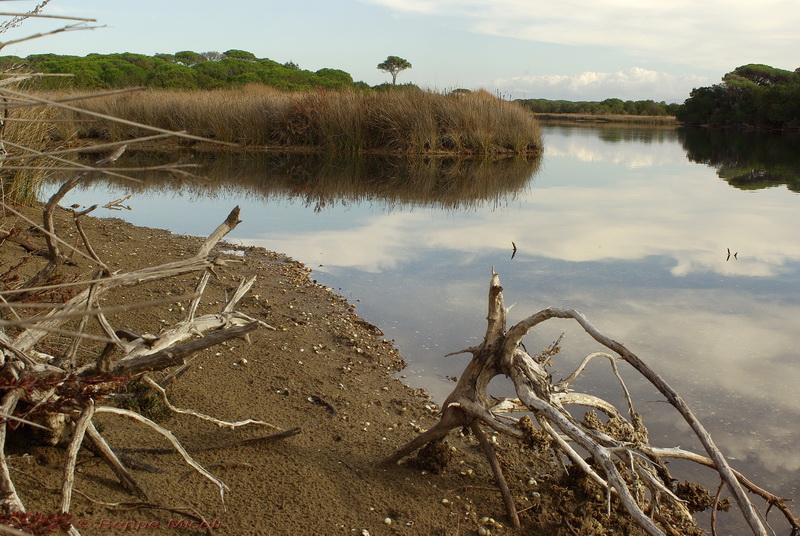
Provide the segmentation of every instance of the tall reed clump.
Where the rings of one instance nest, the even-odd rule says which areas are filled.
[[[84,102],[80,105],[94,111],[172,130],[184,130],[191,134],[244,145],[280,148],[301,148],[339,152],[386,152],[412,154],[540,154],[542,146],[540,128],[534,115],[515,103],[504,101],[485,92],[442,94],[412,88],[392,91],[352,92],[311,92],[285,93],[261,86],[247,86],[237,90],[179,92],[150,91]],[[98,136],[118,140],[142,134],[122,125],[93,121],[82,128],[83,136]]]
[[[14,204],[31,204],[37,201],[41,185],[50,175],[56,172],[57,162],[50,157],[30,158],[31,153],[42,152],[63,142],[65,135],[61,130],[64,124],[59,110],[44,106],[18,106],[7,101],[5,105],[7,113],[2,130],[2,144],[6,152],[0,170],[0,193],[4,202]]]

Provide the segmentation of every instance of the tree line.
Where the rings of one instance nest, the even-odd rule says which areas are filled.
[[[324,68],[314,71],[302,69],[294,62],[281,63],[267,58],[259,58],[249,51],[233,49],[223,52],[201,52],[187,51],[149,56],[135,53],[93,54],[78,56],[51,54],[36,54],[22,58],[15,56],[0,56],[0,68],[4,71],[21,68],[47,74],[71,74],[71,77],[43,77],[34,82],[39,89],[115,89],[140,86],[162,89],[215,89],[240,87],[251,83],[262,84],[284,91],[300,91],[318,89],[343,90],[370,90],[370,85],[360,81],[354,81],[349,73],[338,69]],[[536,113],[607,115],[676,116],[679,121],[690,124],[780,129],[800,129],[800,68],[790,71],[759,64],[749,64],[738,67],[724,76],[719,84],[693,89],[683,104],[639,100],[635,101],[611,98],[600,101],[579,101],[536,99],[517,99],[522,106]],[[411,67],[411,62],[395,56],[390,56],[376,68],[392,75],[392,84],[382,84],[371,89],[393,87],[398,73]]]
[[[579,101],[536,99],[520,99],[516,101],[535,113],[546,113],[600,115],[634,115],[671,116],[675,115],[680,105],[663,102],[656,102],[652,100],[626,101],[616,98],[611,98],[601,101]]]
[[[749,64],[738,67],[724,76],[719,84],[694,89],[676,114],[679,121],[691,124],[705,124],[715,126],[725,126],[778,129],[800,129],[800,68],[791,71],[760,64]]]
[[[251,83],[261,83],[281,90],[294,91],[320,88],[336,90],[370,87],[362,82],[354,82],[350,74],[342,70],[327,68],[311,71],[302,69],[294,62],[280,63],[267,58],[259,58],[247,51],[233,49],[225,52],[207,52],[181,51],[174,54],[157,54],[153,56],[132,53],[92,54],[81,56],[50,54],[36,54],[22,58],[14,56],[0,57],[0,67],[3,71],[18,68],[49,74],[70,73],[71,77],[43,77],[36,82],[36,87],[42,89],[74,88],[79,89],[115,89],[127,87],[144,86],[162,89],[214,89],[239,87]]]

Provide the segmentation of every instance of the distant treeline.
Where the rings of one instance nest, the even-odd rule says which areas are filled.
[[[318,89],[367,91],[382,88],[401,88],[388,83],[373,87],[361,81],[354,81],[349,73],[338,69],[324,68],[314,71],[304,70],[292,62],[280,63],[267,58],[257,58],[253,53],[234,49],[224,52],[202,52],[186,51],[151,56],[130,53],[74,55],[38,54],[22,58],[14,56],[0,57],[0,69],[7,71],[20,69],[48,74],[71,74],[71,77],[43,77],[31,82],[38,89],[48,90],[63,89],[97,90],[142,86],[158,89],[234,89],[250,84],[262,84],[283,91],[301,91]],[[578,101],[535,99],[520,99],[516,101],[526,109],[539,114],[557,114],[655,116],[675,116],[679,121],[690,124],[780,129],[800,129],[800,69],[789,71],[758,64],[749,64],[737,68],[723,77],[720,84],[694,89],[683,104],[656,102],[652,100],[625,101],[615,98],[598,101]],[[453,92],[470,93],[461,89]]]
[[[722,83],[711,86],[694,89],[677,114],[677,118],[685,123],[706,125],[780,129],[800,129],[800,68],[790,71],[759,64],[749,64],[737,68],[723,77]]]
[[[651,100],[631,101],[624,101],[615,97],[601,101],[577,101],[538,99],[520,99],[516,101],[535,113],[550,114],[550,113],[567,114],[606,115],[632,115],[655,116],[674,116],[679,108],[680,104],[668,104],[664,102],[656,102]]]
[[[4,71],[15,68],[23,68],[31,71],[45,73],[70,73],[72,77],[44,77],[36,81],[36,88],[49,90],[66,88],[81,89],[115,89],[140,86],[162,89],[216,89],[240,87],[252,83],[261,83],[281,90],[296,91],[320,88],[337,90],[361,88],[370,88],[366,83],[353,81],[351,75],[342,70],[325,68],[314,71],[304,70],[292,62],[280,63],[266,58],[260,59],[250,52],[233,49],[223,53],[183,51],[172,54],[157,54],[152,56],[130,53],[104,54],[89,54],[85,56],[75,56],[51,54],[37,54],[22,58],[14,56],[0,57],[0,68]]]

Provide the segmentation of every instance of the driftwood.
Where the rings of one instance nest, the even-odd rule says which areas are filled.
[[[6,456],[6,440],[19,424],[47,429],[51,439],[68,445],[61,488],[61,514],[70,512],[76,459],[82,446],[101,456],[127,490],[145,500],[146,492],[137,482],[94,424],[97,413],[113,413],[129,417],[167,438],[192,468],[218,487],[222,499],[226,485],[193,460],[172,433],[137,413],[97,403],[97,391],[108,394],[137,378],[154,385],[170,410],[231,428],[256,425],[270,427],[273,438],[286,437],[296,432],[280,430],[266,422],[252,419],[229,423],[191,410],[183,410],[170,405],[163,389],[144,374],[184,366],[193,353],[233,338],[247,339],[251,331],[269,326],[236,310],[255,280],[244,281],[220,312],[198,315],[200,300],[214,269],[226,262],[211,251],[240,222],[237,206],[192,256],[159,266],[126,272],[112,272],[93,248],[81,224],[81,218],[97,207],[71,211],[81,245],[66,243],[56,231],[54,218],[65,193],[95,173],[136,181],[124,172],[139,169],[112,166],[129,145],[169,138],[181,138],[226,145],[231,144],[158,128],[82,109],[71,102],[144,89],[138,88],[53,99],[19,89],[20,83],[38,76],[65,76],[7,70],[0,79],[0,171],[27,170],[33,172],[61,171],[72,174],[43,207],[41,226],[7,204],[4,175],[0,208],[43,234],[44,245],[21,238],[16,229],[0,230],[0,242],[13,242],[47,262],[21,287],[0,292],[0,489],[0,534],[21,533],[3,522],[17,523],[17,517],[25,518],[25,506],[16,491]],[[28,107],[42,107],[136,127],[150,134],[129,140],[94,144],[93,151],[109,154],[90,166],[74,159],[74,153],[89,151],[89,147],[47,147],[49,135],[19,136],[12,140],[6,133],[6,122],[13,120],[12,111]],[[109,291],[193,272],[203,274],[197,287],[185,295],[147,303],[100,306],[100,298]],[[192,300],[183,319],[153,335],[137,335],[128,327],[111,325],[110,313],[138,307],[150,307],[182,300]],[[31,16],[70,20],[77,23],[12,41],[0,42],[0,49],[14,43],[78,29],[91,29],[92,19],[43,15],[39,11],[50,0],[41,0],[33,10],[0,24],[0,34]],[[53,277],[64,264],[72,264],[80,256],[99,268],[85,281],[55,283]],[[55,305],[31,303],[27,298],[41,292],[57,293],[68,287],[81,289],[73,298]],[[46,339],[55,334],[70,339],[66,350],[56,355]],[[187,165],[169,164],[147,169],[188,176]],[[55,523],[70,534],[79,534],[66,517],[55,514]],[[110,202],[107,207],[121,209],[125,198]],[[2,277],[15,274],[21,263],[8,269]],[[37,308],[51,308],[47,313],[32,315]],[[164,507],[141,502],[145,507]],[[97,351],[98,340],[106,346]],[[24,418],[14,414],[24,410]],[[88,342],[95,343],[87,352]]]
[[[195,352],[234,338],[247,338],[249,333],[258,328],[275,329],[236,310],[237,304],[253,285],[255,278],[244,280],[219,312],[197,315],[200,300],[215,267],[224,265],[225,261],[212,252],[217,243],[240,222],[237,206],[225,220],[201,245],[195,255],[166,264],[123,273],[110,273],[105,264],[92,280],[81,282],[86,288],[68,301],[39,316],[24,318],[16,314],[15,296],[41,288],[29,285],[23,289],[2,292],[2,307],[14,313],[14,318],[0,320],[1,381],[6,385],[0,404],[0,416],[11,417],[21,403],[29,407],[25,416],[41,424],[45,418],[53,437],[66,438],[68,445],[61,490],[61,513],[69,513],[77,455],[84,442],[107,462],[125,488],[145,500],[147,495],[93,424],[93,417],[99,413],[112,413],[128,417],[150,428],[168,439],[189,465],[218,488],[223,502],[226,485],[195,461],[170,431],[133,411],[95,404],[94,397],[88,396],[65,400],[58,390],[64,385],[121,385],[135,378],[141,378],[158,392],[169,410],[230,428],[252,425],[270,427],[277,438],[292,435],[266,422],[252,419],[235,422],[227,422],[190,410],[179,409],[170,404],[162,387],[143,374],[182,365]],[[114,328],[106,316],[111,312],[133,308],[138,304],[101,308],[98,297],[113,289],[198,271],[203,272],[183,319],[155,335],[139,336],[129,329]],[[17,493],[4,454],[5,439],[10,432],[7,419],[0,422],[0,513],[25,512],[25,507]],[[72,333],[73,342],[65,356],[49,355],[36,349],[52,333]],[[44,210],[49,247],[48,264],[57,266],[63,257],[56,243],[68,248],[73,247],[58,241],[47,212],[54,210],[52,203]],[[102,340],[107,344],[94,360],[76,362],[76,346],[86,339]],[[85,332],[91,319],[96,321],[103,334],[99,336]],[[67,321],[80,319],[78,330],[69,331],[62,327]],[[86,248],[94,263],[98,260],[85,235],[81,233]],[[177,296],[169,300],[158,300],[152,303],[164,303],[186,299],[187,296]],[[79,534],[74,526],[69,533]]]
[[[566,455],[577,468],[607,491],[610,509],[612,496],[647,534],[655,536],[674,533],[675,529],[660,512],[670,511],[670,517],[695,524],[688,509],[676,494],[661,460],[680,457],[715,469],[733,497],[753,533],[760,536],[768,534],[764,523],[743,489],[747,488],[765,499],[770,508],[774,506],[784,514],[794,533],[800,531],[797,520],[786,506],[784,500],[756,486],[732,469],[707,432],[688,406],[665,381],[630,350],[597,330],[582,314],[574,310],[550,308],[537,312],[508,329],[502,288],[497,274],[493,270],[489,291],[488,325],[482,344],[452,354],[469,353],[473,356],[454,389],[443,404],[440,419],[433,427],[412,439],[389,456],[384,462],[396,463],[420,448],[443,439],[452,430],[467,428],[475,435],[491,467],[512,525],[520,529],[521,524],[511,492],[490,443],[481,428],[487,427],[521,442],[530,432],[522,418],[515,425],[500,416],[513,411],[523,411],[531,414],[539,425],[539,430],[551,437],[554,452]],[[625,361],[652,383],[682,415],[706,449],[707,457],[677,448],[657,448],[649,444],[645,427],[617,370],[618,360]],[[552,352],[532,357],[522,344],[523,337],[537,325],[551,318],[572,318],[593,338],[616,355],[599,352],[587,356],[575,371],[565,380],[554,383],[546,368]],[[588,362],[597,357],[607,358],[622,386],[628,406],[627,419],[611,404],[594,396],[572,392],[568,386],[583,370]],[[624,424],[629,433],[624,439],[614,437],[575,419],[565,407],[576,404],[593,408]],[[499,375],[510,377],[518,398],[498,400],[490,396],[487,390],[490,380]],[[594,463],[589,465],[571,444],[576,444],[589,453]],[[634,493],[631,482],[643,483],[650,495]]]

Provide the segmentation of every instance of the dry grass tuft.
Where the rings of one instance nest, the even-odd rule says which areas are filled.
[[[412,154],[539,154],[542,146],[540,129],[534,116],[519,105],[496,98],[483,91],[466,94],[440,94],[411,88],[384,92],[317,92],[283,93],[261,86],[250,86],[237,90],[179,92],[171,91],[151,91],[83,102],[81,106],[101,113],[171,130],[184,130],[194,135],[251,146],[312,149],[347,153],[366,152],[388,152]],[[95,122],[81,126],[80,136],[121,140],[143,134],[121,124]]]
[[[3,160],[0,181],[2,200],[12,203],[29,205],[37,201],[41,184],[56,170],[57,162],[47,157],[17,159],[17,157],[30,156],[59,144],[69,136],[64,130],[66,124],[62,122],[62,114],[59,110],[41,106],[25,106],[17,108],[10,108],[2,135],[4,148],[7,152]]]

